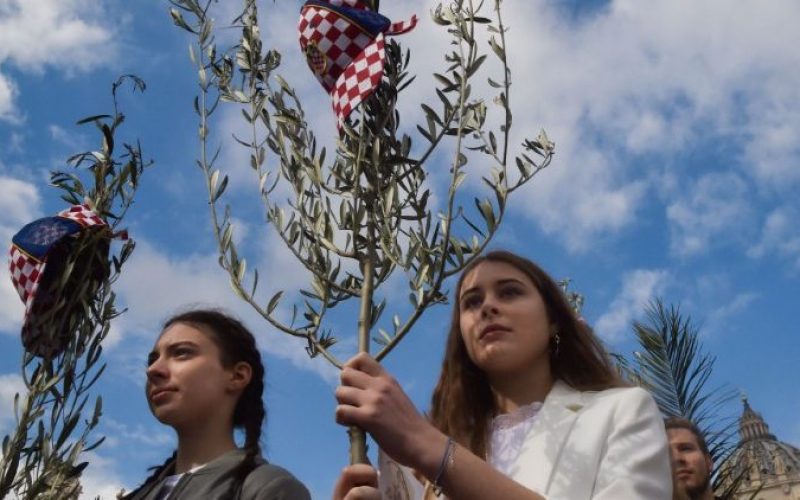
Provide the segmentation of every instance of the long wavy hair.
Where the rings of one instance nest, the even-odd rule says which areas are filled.
[[[240,395],[234,410],[233,419],[234,428],[242,428],[245,433],[244,449],[246,454],[233,472],[235,480],[232,484],[229,498],[239,498],[245,478],[257,465],[257,459],[261,453],[260,440],[266,412],[262,397],[264,389],[264,378],[265,370],[253,334],[238,320],[222,312],[211,309],[198,309],[184,312],[173,316],[164,323],[162,332],[175,324],[181,323],[198,329],[210,338],[220,350],[220,361],[225,368],[232,368],[236,363],[244,362],[250,365],[252,373],[250,382]],[[156,484],[156,479],[167,469],[173,467],[176,454],[174,453],[162,465],[153,467],[152,473],[140,486],[124,498],[131,499],[146,495]]]
[[[577,390],[601,390],[624,385],[602,344],[585,322],[578,318],[558,284],[534,262],[510,252],[497,250],[475,259],[462,273],[455,289],[456,296],[452,310],[451,324],[446,344],[441,374],[433,393],[430,418],[436,427],[478,456],[486,457],[490,421],[497,413],[495,401],[487,375],[469,358],[460,328],[460,307],[458,299],[464,279],[478,266],[485,262],[496,262],[508,264],[522,272],[529,278],[542,297],[550,324],[554,326],[560,337],[557,351],[551,346],[550,367],[553,378],[561,380]]]

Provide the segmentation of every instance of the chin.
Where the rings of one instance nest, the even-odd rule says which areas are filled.
[[[158,421],[163,424],[172,426],[176,420],[176,416],[174,412],[167,408],[163,406],[153,407],[151,405],[151,412]]]
[[[520,357],[518,352],[513,347],[509,348],[498,346],[498,349],[492,349],[485,351],[475,364],[486,373],[511,374],[530,372],[531,368],[535,366],[547,363],[547,359],[543,359],[539,358],[532,360],[527,357]],[[549,372],[549,363],[547,365]]]
[[[492,345],[482,349],[475,357],[474,362],[482,371],[490,371],[507,363],[509,354],[501,346]]]
[[[512,374],[519,371],[518,363],[515,363],[510,360],[508,354],[495,353],[495,354],[485,356],[475,364],[487,375],[497,375]]]
[[[680,481],[678,484],[679,488],[691,496],[697,492],[702,492],[706,488],[698,481],[691,480],[689,481]]]

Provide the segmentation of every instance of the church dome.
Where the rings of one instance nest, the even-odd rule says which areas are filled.
[[[800,449],[778,440],[774,434],[770,433],[769,428],[762,416],[751,408],[746,398],[743,398],[743,412],[739,420],[739,443],[735,451],[725,462],[721,468],[729,470],[729,477],[742,477],[741,482],[737,491],[741,498],[749,498],[753,492],[759,491],[757,498],[773,498],[770,491],[784,498],[791,493],[800,492]]]

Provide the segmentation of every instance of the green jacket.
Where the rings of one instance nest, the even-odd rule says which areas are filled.
[[[234,478],[233,473],[237,465],[241,462],[245,455],[244,450],[234,450],[214,460],[195,472],[184,474],[172,491],[167,500],[231,500],[231,494]],[[244,482],[240,498],[242,500],[310,500],[310,494],[304,485],[285,469],[268,463],[259,456],[256,460],[257,465],[247,476]],[[159,500],[159,493],[164,479],[168,476],[174,474],[174,462],[163,469],[160,474],[142,488],[129,500]]]

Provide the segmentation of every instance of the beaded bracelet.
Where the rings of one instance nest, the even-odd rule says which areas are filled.
[[[454,461],[455,444],[452,438],[448,437],[447,443],[445,449],[439,468],[433,483],[433,493],[437,496],[441,495],[442,491],[442,481],[448,465],[452,468]]]

